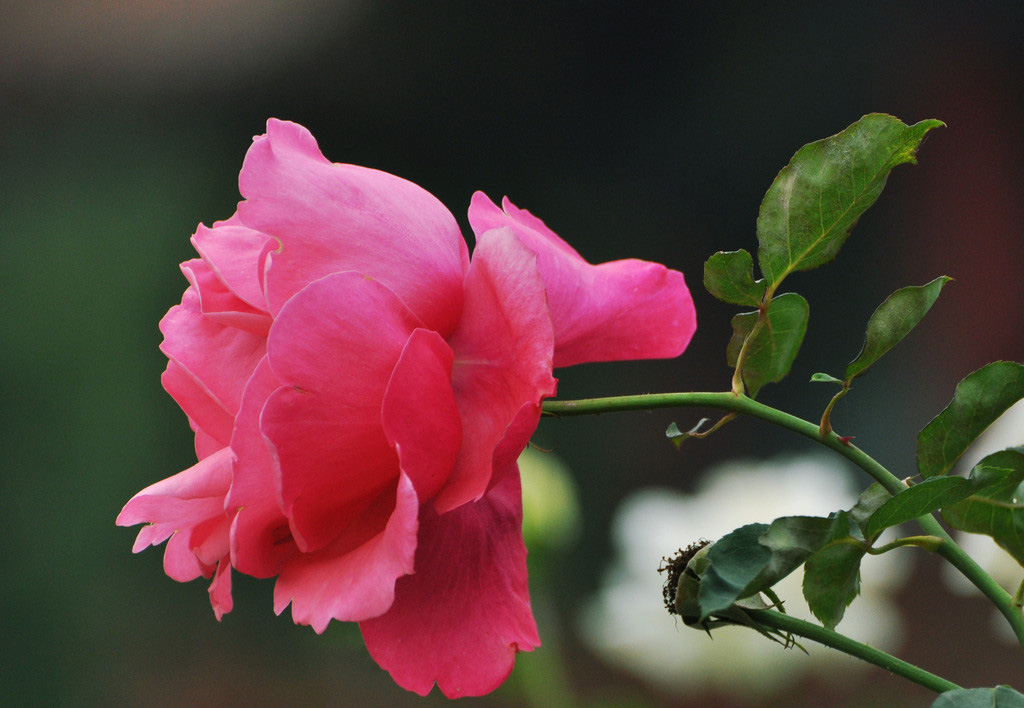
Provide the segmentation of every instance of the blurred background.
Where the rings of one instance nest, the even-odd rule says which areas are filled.
[[[756,248],[754,225],[763,192],[800,145],[838,132],[867,112],[890,112],[909,123],[937,117],[949,125],[932,134],[921,149],[918,166],[899,167],[834,264],[790,279],[811,304],[810,331],[789,380],[766,388],[761,399],[816,419],[833,391],[807,382],[811,372],[837,373],[858,353],[867,317],[891,291],[945,274],[955,277],[920,327],[837,407],[832,421],[901,477],[913,474],[914,435],[948,400],[965,374],[994,359],[1024,360],[1024,3],[514,3],[290,0],[289,3],[241,0],[0,1],[0,702],[22,708],[85,708],[94,706],[438,706],[446,702],[436,691],[425,700],[396,687],[363,649],[356,627],[335,624],[321,637],[272,613],[271,583],[236,577],[235,610],[217,623],[202,583],[176,584],[161,572],[162,547],[131,556],[135,530],[114,527],[119,508],[139,489],[179,471],[195,461],[184,414],[161,389],[158,321],[186,287],[177,264],[193,256],[188,238],[198,224],[228,218],[238,201],[237,174],[252,136],[263,132],[267,117],[292,119],[309,127],[329,160],[375,166],[416,182],[438,196],[465,226],[470,194],[506,195],[541,218],[594,263],[629,256],[664,262],[686,274],[698,309],[699,333],[678,361],[592,365],[559,371],[561,398],[668,390],[724,390],[730,383],[724,353],[734,309],[715,301],[701,287],[702,263],[714,251]],[[928,693],[873,669],[859,672],[814,666],[744,689],[738,654],[709,661],[684,641],[715,642],[661,614],[657,560],[696,539],[661,537],[652,550],[650,597],[629,593],[634,606],[655,607],[659,631],[679,638],[678,657],[672,642],[614,646],[620,620],[609,598],[636,535],[624,501],[660,488],[671,518],[713,518],[705,504],[735,508],[737,496],[708,491],[716,465],[738,458],[757,466],[786,467],[779,456],[812,452],[810,443],[744,419],[677,451],[663,436],[670,421],[687,430],[703,414],[696,410],[544,421],[535,441],[556,452],[537,464],[548,471],[527,479],[532,591],[544,646],[521,658],[512,679],[491,697],[462,700],[467,706],[927,706]],[[1021,654],[991,632],[985,603],[947,590],[934,558],[903,550],[899,570],[882,570],[890,602],[875,621],[902,655],[965,686],[1020,680]],[[745,504],[741,522],[767,521],[785,512],[770,491]],[[545,500],[574,498],[578,516],[541,513]],[[800,660],[798,653],[768,644],[770,667]],[[868,480],[852,476],[836,507],[849,506]],[[773,485],[779,502],[804,482]],[[706,678],[725,669],[736,675],[729,685]],[[691,510],[707,492],[703,515]]]

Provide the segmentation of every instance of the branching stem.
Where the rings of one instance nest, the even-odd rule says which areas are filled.
[[[813,440],[846,458],[863,470],[893,495],[907,488],[906,484],[870,456],[832,431],[822,437],[820,426],[753,400],[745,395],[731,392],[684,392],[676,393],[648,394],[562,401],[554,400],[545,402],[543,408],[544,414],[558,417],[667,408],[708,408],[746,415],[763,420]],[[1008,593],[991,578],[950,536],[933,515],[925,515],[916,520],[925,533],[938,539],[933,550],[946,559],[990,600],[1007,621],[1022,647],[1024,647],[1024,615]]]

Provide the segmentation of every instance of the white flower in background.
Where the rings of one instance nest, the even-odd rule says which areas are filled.
[[[965,474],[985,456],[1012,447],[1024,445],[1024,401],[1020,401],[1009,409],[989,427],[965,453],[957,467],[958,473]],[[955,536],[957,541],[971,557],[1010,593],[1014,593],[1024,577],[1024,568],[988,536],[961,532],[957,532]],[[943,570],[949,588],[961,595],[980,593],[977,589],[951,566],[945,566]],[[999,634],[1013,641],[1017,641],[1000,617],[995,624],[1000,628]]]
[[[864,666],[861,662],[811,642],[802,642],[809,653],[784,648],[745,627],[725,627],[713,630],[713,637],[689,627],[665,612],[661,592],[664,576],[656,572],[662,558],[701,538],[715,540],[743,525],[791,515],[823,515],[853,506],[858,494],[845,463],[815,455],[760,461],[735,461],[710,469],[693,495],[666,489],[645,489],[623,500],[612,526],[618,554],[599,593],[589,601],[581,617],[581,631],[599,656],[661,687],[683,693],[713,692],[764,697],[807,673],[827,671],[832,675]],[[899,643],[903,629],[892,595],[908,575],[908,556],[897,552],[863,559],[862,593],[848,610],[839,628],[843,633],[880,648],[891,649]],[[790,614],[814,621],[801,593],[802,567],[774,586]]]

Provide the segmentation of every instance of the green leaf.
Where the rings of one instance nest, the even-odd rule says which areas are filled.
[[[771,525],[751,524],[740,528],[723,537],[712,546],[707,555],[708,566],[701,583],[699,593],[701,621],[726,610],[739,601],[770,587],[797,568],[829,539],[836,523],[849,523],[844,519],[796,516],[776,519]]]
[[[860,496],[854,507],[849,510],[848,515],[857,525],[862,534],[862,540],[868,538],[864,531],[870,517],[893,496],[885,487],[876,482],[867,488]]]
[[[838,523],[833,527],[831,540],[806,561],[802,588],[804,596],[812,612],[827,629],[834,629],[842,619],[846,609],[860,592],[860,563],[866,552],[859,544],[849,542],[853,537],[849,532],[850,525]],[[848,518],[845,511],[836,516]]]
[[[738,313],[732,320],[733,334],[727,349],[728,364],[733,367],[737,365],[740,351],[746,339],[752,337],[742,368],[741,374],[749,396],[754,397],[763,385],[780,381],[788,374],[805,335],[809,314],[809,306],[803,297],[794,293],[788,293],[772,299],[767,311],[767,318],[757,327],[759,312]]]
[[[825,373],[813,373],[810,380],[812,382],[816,382],[833,383],[841,385],[845,382],[839,379]]]
[[[1016,402],[1024,397],[1024,365],[1006,361],[992,363],[970,374],[957,386],[951,403],[921,431],[918,437],[917,458],[919,473],[925,478],[947,474],[966,449],[987,427]]]
[[[687,435],[687,433],[679,429],[677,424],[673,420],[668,426],[666,430],[666,436],[670,439],[681,437]]]
[[[944,124],[932,119],[909,127],[892,116],[870,113],[837,135],[803,146],[776,178],[764,197],[757,222],[758,258],[761,270],[772,290],[791,272],[814,268],[833,259],[859,218],[878,198],[892,169],[902,163],[914,162],[917,149],[928,131]]]
[[[1024,449],[1016,448],[995,453],[986,457],[972,470],[971,477],[980,488],[976,493],[965,499],[942,509],[942,516],[950,526],[963,531],[988,535],[1022,565],[1024,565],[1024,474]]]
[[[759,543],[769,549],[770,555],[768,562],[758,575],[745,590],[748,595],[770,587],[797,568],[836,534],[836,528],[846,531],[849,523],[841,511],[840,516],[827,518],[823,517],[797,516],[783,517],[775,520],[759,539]]]
[[[1000,686],[993,688],[958,689],[942,693],[932,704],[930,708],[1024,708],[1024,695],[1006,686]]]
[[[735,315],[732,320],[733,333],[727,346],[727,362],[729,366],[735,368],[738,362],[738,357],[744,342],[751,333],[757,321],[759,313],[755,311],[742,313]]]
[[[1018,469],[1024,469],[1024,454],[1017,450],[1011,449],[990,455],[978,463],[967,478],[952,476],[933,477],[906,489],[883,503],[862,526],[866,538],[872,540],[885,529],[929,513],[952,506],[973,495],[986,494],[990,488],[998,491],[1008,486],[1014,487],[1024,478],[1012,481]],[[956,514],[959,506],[951,513]]]
[[[770,550],[758,543],[758,538],[768,529],[768,525],[758,523],[740,527],[714,543],[707,555],[709,565],[700,584],[699,593],[699,602],[701,621],[705,620],[713,614],[726,610],[743,596],[743,591],[765,566],[771,554]]]
[[[871,516],[864,529],[866,538],[872,539],[888,528],[914,519],[960,501],[971,495],[976,487],[967,478],[953,476],[934,477],[904,490],[892,497]]]
[[[864,345],[858,357],[847,366],[845,377],[847,381],[862,374],[883,355],[889,351],[917,325],[935,302],[942,288],[951,278],[942,276],[923,286],[912,286],[903,288],[890,295],[875,311],[869,320]]]
[[[803,585],[803,593],[813,614],[828,628],[834,628],[843,618],[845,611],[859,593],[860,587],[859,567],[865,552],[860,544],[852,543],[848,539],[866,542],[864,530],[870,518],[893,497],[880,483],[874,483],[863,492],[854,506],[847,512],[840,512],[835,516],[839,519],[845,516],[848,524],[837,523],[832,530],[833,536],[823,547],[806,561]]]
[[[1019,471],[1024,467],[1024,448],[1018,447],[1004,450],[988,455],[978,462],[971,471],[969,477],[974,484],[978,492],[986,492],[992,487],[1006,483],[1007,479]]]
[[[753,261],[751,255],[744,249],[736,251],[715,253],[706,261],[704,269],[704,285],[709,292],[718,299],[731,304],[758,307],[767,290],[765,280],[754,281],[752,275]]]
[[[674,421],[669,424],[666,430],[666,437],[675,445],[677,449],[681,447],[682,443],[691,436],[699,432],[700,428],[708,422],[709,418],[701,418],[697,424],[688,431],[681,431],[678,426]]]

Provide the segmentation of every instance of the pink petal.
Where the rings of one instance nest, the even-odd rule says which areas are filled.
[[[186,532],[176,532],[168,539],[165,549],[163,560],[164,572],[171,578],[179,582],[187,582],[201,576],[209,576],[211,571],[209,567],[203,565],[193,551],[190,542],[190,534]]]
[[[230,521],[226,514],[222,511],[189,529],[176,530],[167,543],[164,556],[164,570],[169,577],[180,582],[186,582],[200,576],[209,577],[214,574],[215,569],[219,575],[222,567],[229,564],[228,551],[228,532]],[[219,599],[211,597],[211,601],[219,602],[223,608],[223,588]],[[218,612],[218,605],[214,604],[214,609],[220,619],[222,612]],[[230,611],[230,596],[225,611]],[[230,580],[226,590],[230,593]],[[220,582],[215,576],[214,585]],[[211,584],[211,593],[215,588]]]
[[[230,480],[231,452],[226,448],[205,458],[189,469],[154,484],[141,491],[126,504],[116,520],[117,525],[128,526],[144,522],[149,524],[141,529],[133,547],[133,553],[167,540],[164,556],[164,569],[168,576],[180,582],[186,582],[202,575],[209,575],[218,558],[226,554],[226,532],[229,521],[223,510],[223,502]]]
[[[206,567],[213,567],[222,559],[227,558],[229,554],[229,540],[230,518],[223,510],[220,514],[196,526],[192,531],[189,544],[202,565]]]
[[[238,212],[244,224],[272,236],[280,242],[280,248],[270,255],[266,283],[267,300],[272,313],[277,313],[287,300],[309,283],[333,272],[355,270],[378,279],[396,292],[428,327],[446,335],[455,328],[461,307],[461,283],[469,255],[454,218],[437,199],[417,185],[384,172],[351,165],[331,164],[322,156],[311,134],[298,124],[269,120],[266,135],[257,137],[247,155],[240,176],[240,189],[245,199]]]
[[[382,404],[382,423],[388,442],[396,449],[402,470],[411,480],[421,501],[431,499],[446,481],[454,468],[462,440],[462,425],[451,384],[452,351],[436,332],[418,328],[412,333],[392,373]]]
[[[231,593],[231,566],[226,558],[220,561],[209,589],[210,600],[217,620],[221,620],[224,614],[229,613],[233,608],[233,601]]]
[[[332,274],[307,286],[290,300],[281,311],[269,334],[268,353],[271,369],[284,386],[270,396],[262,412],[261,427],[279,458],[281,504],[299,548],[306,553],[326,546],[383,491],[398,478],[398,460],[382,429],[381,410],[385,389],[408,338],[421,323],[394,293],[378,282],[354,272]]]
[[[539,407],[532,404],[525,404],[516,414],[507,427],[503,436],[495,448],[492,458],[492,478],[489,486],[493,487],[500,483],[508,474],[518,474],[517,462],[530,440],[538,425],[540,413]],[[553,388],[550,395],[556,393]]]
[[[138,552],[149,545],[160,543],[176,531],[190,531],[194,527],[212,518],[223,516],[223,500],[230,484],[231,466],[231,451],[225,448],[180,473],[149,486],[138,493],[128,502],[117,517],[116,522],[118,526],[129,526],[140,523],[148,523],[141,531],[132,552]]]
[[[696,329],[696,318],[691,296],[680,273],[658,264],[634,259],[615,261],[595,266],[588,263],[563,240],[527,211],[518,209],[506,198],[501,211],[483,193],[477,192],[473,197],[469,213],[470,222],[478,238],[488,230],[505,227],[511,228],[527,247],[537,254],[537,266],[544,279],[555,335],[556,348],[554,362],[559,367],[587,362],[675,357],[685,349]]]
[[[283,569],[275,587],[275,612],[279,614],[291,603],[293,620],[297,623],[311,625],[317,633],[323,633],[331,619],[357,621],[378,616],[390,608],[394,599],[395,579],[412,572],[416,545],[418,497],[409,478],[403,474],[398,480],[397,491],[385,492],[358,522],[327,547],[313,554],[295,554]]]
[[[259,427],[259,418],[268,396],[281,385],[270,369],[268,360],[264,359],[254,373],[245,389],[231,440],[231,446],[235,459],[232,469],[232,484],[226,502],[226,508],[234,514],[231,531],[231,564],[241,572],[257,577],[270,577],[277,574],[296,550],[286,518],[279,505],[278,473],[272,453]]]
[[[518,475],[511,475],[479,501],[439,516],[427,504],[421,511],[415,574],[398,579],[394,603],[385,615],[361,623],[362,634],[372,657],[404,688],[426,696],[435,682],[447,697],[485,695],[502,683],[512,670],[516,652],[531,650],[540,644],[531,610],[527,582],[526,552],[521,533],[521,501]]]
[[[232,418],[237,413],[245,384],[266,352],[266,337],[214,322],[201,313],[199,298],[194,289],[190,288],[185,291],[181,304],[171,308],[161,321],[160,326],[164,339],[160,346],[161,350],[194,381],[195,387],[205,393],[209,401],[177,400],[190,418],[203,424],[191,410],[193,406],[207,406],[210,401],[218,405]]]
[[[271,322],[269,314],[250,305],[231,292],[207,263],[200,259],[193,259],[182,264],[181,269],[189,283],[199,296],[201,313],[208,319],[219,324],[245,330],[265,337]]]
[[[463,427],[463,444],[452,476],[433,502],[437,510],[444,512],[481,497],[493,482],[493,458],[497,448],[514,422],[516,454],[524,447],[537,424],[542,399],[554,394],[556,381],[551,377],[553,336],[541,278],[535,266],[535,256],[505,228],[484,234],[477,245],[465,283],[466,297],[462,321],[448,342],[455,355],[452,383]]]
[[[163,387],[188,416],[190,426],[196,431],[197,458],[202,459],[211,449],[215,451],[228,446],[234,423],[233,415],[220,404],[211,393],[183,368],[171,359],[160,379]]]
[[[189,423],[195,433],[195,447],[197,459],[201,460],[218,451],[226,445],[219,442],[197,425],[196,422],[190,419]]]
[[[256,310],[266,312],[266,303],[261,284],[262,252],[270,239],[267,235],[244,226],[236,214],[228,220],[214,223],[212,229],[200,224],[191,240],[197,251],[225,286],[237,297]]]

